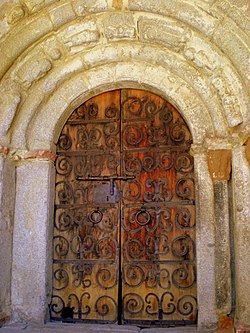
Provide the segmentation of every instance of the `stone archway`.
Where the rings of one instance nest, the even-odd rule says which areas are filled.
[[[245,240],[248,234],[249,202],[249,167],[245,154],[245,143],[249,135],[249,96],[246,88],[248,84],[247,76],[249,48],[246,32],[249,26],[246,9],[242,1],[215,3],[199,0],[194,4],[188,1],[177,0],[174,9],[171,3],[165,2],[156,7],[148,0],[137,2],[132,0],[115,2],[100,0],[81,4],[77,1],[51,2],[25,0],[20,4],[10,2],[3,8],[0,43],[2,52],[0,69],[1,77],[0,88],[1,92],[0,137],[1,168],[5,178],[0,189],[8,200],[1,199],[3,227],[4,251],[3,258],[8,258],[3,278],[4,312],[8,317],[12,309],[14,319],[44,322],[50,295],[50,284],[47,274],[50,269],[51,250],[48,244],[51,234],[53,191],[50,187],[54,180],[53,162],[56,142],[64,122],[74,109],[89,98],[101,92],[123,87],[140,88],[155,92],[172,103],[180,112],[191,130],[194,140],[192,151],[195,162],[196,183],[199,191],[197,214],[198,279],[199,325],[203,326],[216,324],[220,317],[230,313],[232,308],[230,291],[231,285],[229,243],[229,220],[234,221],[236,246],[235,251],[236,291],[236,317],[242,322],[248,322],[250,317],[247,296],[249,292],[249,267],[241,259],[241,255],[248,257]],[[232,189],[228,184],[228,174],[210,162],[217,156],[224,156],[222,150],[232,152]],[[225,230],[225,240],[222,247],[217,236],[219,228]],[[14,227],[13,261],[12,256],[12,231]],[[220,189],[220,197],[215,194],[214,189]],[[228,211],[230,206],[234,208],[234,213]],[[227,197],[231,190],[233,199]],[[10,307],[10,288],[12,303]],[[241,52],[235,52],[236,46]]]

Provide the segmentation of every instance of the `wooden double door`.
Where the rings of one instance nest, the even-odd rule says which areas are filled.
[[[53,247],[53,291],[50,309],[51,319],[90,322],[132,324],[139,325],[166,325],[195,323],[197,315],[196,285],[195,234],[195,218],[193,160],[189,153],[191,142],[191,135],[185,122],[174,107],[157,95],[141,90],[122,89],[101,94],[89,100],[76,109],[71,115],[64,126],[57,144],[55,209]]]

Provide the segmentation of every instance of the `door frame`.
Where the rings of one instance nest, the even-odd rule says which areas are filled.
[[[106,117],[98,119],[92,118],[90,118],[90,124],[88,125],[88,120],[89,118],[85,119],[82,117],[78,115],[77,109],[76,108],[67,120],[64,125],[61,134],[60,132],[60,137],[64,136],[65,134],[69,136],[71,138],[72,146],[70,149],[62,147],[61,148],[60,141],[61,143],[60,138],[57,144],[57,148],[58,156],[64,158],[65,156],[68,158],[72,157],[74,161],[75,163],[77,162],[73,157],[74,155],[72,156],[72,152],[77,153],[78,157],[82,151],[82,153],[84,157],[87,151],[88,153],[88,144],[86,144],[87,148],[83,148],[82,146],[80,150],[78,150],[77,145],[75,147],[75,140],[72,139],[77,136],[74,130],[73,132],[73,128],[77,128],[77,132],[82,130],[81,125],[82,127],[84,122],[84,129],[86,125],[87,126],[90,126],[91,129],[95,124],[98,128],[98,126],[103,125],[103,121],[107,121],[109,118]],[[118,121],[117,117],[110,119],[110,121],[117,123],[117,121],[119,122],[121,129],[120,127],[120,132],[119,136],[122,143],[119,145],[120,149],[118,154],[122,159],[122,151],[125,152],[122,148],[124,144],[124,137],[122,134],[122,127],[126,125],[127,120],[126,122],[125,120],[123,124],[123,119],[125,116],[122,112],[122,106],[123,104],[122,99],[123,93],[127,91],[129,97],[130,95],[129,99],[133,98],[131,96],[137,96],[137,98],[141,99],[141,98],[145,99],[145,96],[148,92],[144,90],[136,89],[138,90],[132,90],[135,91],[131,94],[130,89],[126,89],[122,88],[124,89],[116,89],[112,91],[115,93],[114,96],[120,96],[119,99],[120,103],[118,109],[118,103],[116,106],[117,110],[119,110],[120,115]],[[177,148],[178,152],[179,151],[178,149],[179,145],[183,148],[187,147],[184,151],[189,153],[190,149],[190,145],[186,142],[187,138],[181,144],[178,144],[177,140],[175,141],[170,135],[172,144],[168,143],[168,148],[165,149],[169,150],[170,148],[171,154]],[[70,181],[75,180],[75,175],[72,179],[73,165],[74,165],[73,160],[72,162],[72,166],[71,171],[67,174],[63,174],[58,171],[59,178],[58,183],[59,184],[63,181]],[[168,289],[167,288],[168,292],[174,293],[173,295],[178,298],[187,297],[196,298],[196,295],[193,295],[194,289],[191,296],[188,292],[183,295],[176,290],[174,292],[175,286],[174,288],[173,277],[172,280],[173,289]],[[180,324],[185,321],[180,319],[173,319],[171,315],[168,316],[171,318],[165,318],[164,323],[161,323],[165,325],[176,323],[176,325]],[[156,100],[156,101],[160,102],[161,106],[158,105],[157,108],[159,107],[158,111],[160,112],[161,108],[164,104],[165,103],[165,99],[160,99],[159,95],[158,95],[150,93],[151,95],[152,100]],[[53,292],[53,297],[57,298],[62,297],[62,298],[66,305],[67,298],[64,296],[60,295],[60,289],[58,289]],[[180,199],[176,199],[179,197],[177,196],[173,202],[173,206],[176,203],[178,207],[181,206],[185,205],[185,200],[184,198]],[[144,319],[124,319],[125,323],[130,321],[134,323],[138,322],[138,325],[143,322],[147,321],[145,317]],[[96,320],[92,318],[80,319],[80,316],[79,318],[75,318],[71,320],[73,321],[77,321],[82,322],[83,324],[85,319],[87,323],[92,321],[95,322],[97,319]],[[98,96],[98,97],[97,101],[96,99],[87,100],[86,103],[97,103],[98,105],[102,102],[101,98],[101,94],[96,96]],[[70,288],[71,293],[72,293],[76,294],[72,296],[80,297],[80,293],[79,289]],[[172,108],[175,110],[172,110],[173,114],[178,117],[178,122],[183,120],[183,119],[176,109]],[[63,233],[61,233],[61,229],[59,232],[55,231],[56,233],[56,238],[61,236],[66,237],[68,242],[70,242],[68,236],[67,236]],[[62,320],[61,318],[56,316],[56,311],[53,311],[53,316],[51,312],[52,321],[53,320]],[[194,256],[194,264],[195,266],[194,271],[196,271],[196,257],[195,244],[193,248]],[[143,119],[143,125],[145,122],[149,123],[151,119],[147,118],[147,111],[145,116],[145,113],[143,117],[147,119]],[[138,117],[135,119],[132,118],[130,124],[129,122],[129,126],[133,126],[134,123],[134,126],[136,122],[138,118]],[[194,323],[194,320],[189,319],[185,319],[186,324]],[[86,177],[84,177],[76,178],[76,180],[80,181],[81,180],[86,181]],[[179,177],[187,177],[189,178],[186,173],[181,173],[181,176],[179,173]],[[66,258],[57,258],[57,255],[55,255],[54,260],[55,258],[58,265],[57,259],[58,260],[60,261]],[[73,209],[72,208],[73,202],[69,202],[64,203],[70,205],[69,209]],[[72,273],[68,271],[68,268],[66,269],[67,266],[62,268],[66,270],[70,277]],[[88,292],[91,296],[91,292],[90,290],[94,287],[92,287],[89,289],[84,290],[84,292]],[[194,227],[193,235],[190,237],[194,237],[194,244],[195,242],[195,236],[196,232]],[[185,306],[189,307],[188,302],[187,300],[186,303],[184,301],[183,305],[183,309]],[[122,233],[121,220],[119,220],[119,225],[121,229],[120,229],[119,233]],[[154,288],[146,291],[150,294],[154,292]],[[188,128],[187,124],[183,122],[183,128],[188,129]],[[100,152],[98,147],[94,147],[96,153]],[[57,202],[57,198],[55,201],[55,210],[56,208],[57,203],[60,206],[60,202]],[[53,302],[50,308],[54,309],[55,308],[55,304]],[[106,104],[101,106],[105,107],[105,108],[110,106],[110,104]],[[169,204],[171,209],[173,208],[171,204],[172,200],[167,203]],[[191,204],[192,203],[188,203],[188,206],[192,205],[192,207],[195,206],[195,203]],[[174,303],[176,303],[178,309],[178,305],[179,301],[175,300]],[[176,124],[176,120],[170,123],[173,125]],[[165,152],[162,150],[164,146],[161,146],[161,150],[157,151],[160,153],[160,151]],[[196,286],[196,275],[192,284],[193,285],[194,281]],[[66,289],[62,288],[66,291],[68,290],[68,285],[64,288]],[[88,278],[93,278],[95,277],[91,274]],[[58,166],[57,162],[58,169],[56,170],[59,170],[64,171]],[[65,207],[59,207],[58,209],[66,209]],[[176,256],[170,260],[177,260]],[[107,91],[107,95],[104,98],[104,102],[106,98],[109,94]],[[170,124],[169,124],[165,126],[169,128],[170,131]],[[182,232],[181,236],[185,235],[184,234],[184,230],[182,230]],[[93,203],[88,203],[91,206],[96,204]],[[170,239],[173,235],[169,230],[170,234]],[[174,190],[173,191],[173,195],[176,196],[176,194]],[[53,280],[55,281],[57,280],[54,275]],[[135,147],[131,146],[132,152]],[[59,267],[57,265],[57,268],[55,272],[57,272]],[[176,317],[178,312],[174,311]],[[191,133],[189,131],[188,133],[188,138]],[[176,175],[177,177],[177,171],[175,168]],[[180,200],[184,200],[184,204],[182,201],[177,201]],[[117,318],[119,323],[120,319],[121,318]],[[110,94],[111,98],[114,94]],[[110,148],[106,147],[106,149],[110,150]],[[160,265],[161,261],[159,258],[159,263]],[[169,267],[165,266],[165,268],[169,269]],[[123,269],[119,266],[119,270]],[[160,321],[160,318],[156,320],[156,321]],[[91,173],[90,177],[94,176]],[[164,295],[164,290],[161,290]],[[153,176],[152,173],[152,169],[151,172],[151,176]],[[193,171],[191,177],[193,178]],[[154,205],[154,203],[152,200],[152,205]],[[125,318],[125,314],[123,312],[124,318]],[[170,109],[172,105],[170,103]],[[159,115],[157,111],[158,117],[157,116],[158,119]],[[157,122],[160,122],[159,118]],[[120,161],[119,165],[121,163],[121,159]],[[102,176],[98,177],[96,178],[102,178],[100,177]],[[169,245],[169,247],[171,243],[170,241]],[[169,261],[169,259],[164,258]],[[84,259],[82,259],[84,264]],[[118,311],[119,313],[119,307],[118,309],[117,307]],[[58,247],[58,244],[55,246]],[[160,123],[158,123],[159,127]],[[92,151],[93,147],[91,147]],[[189,148],[188,152],[187,148]],[[160,170],[159,168],[159,172],[161,172]],[[148,173],[151,171],[147,171]],[[69,176],[70,174],[70,178],[68,178]],[[91,189],[91,185],[90,183],[90,187]],[[121,249],[120,247],[120,251],[122,251]],[[119,305],[117,302],[117,306]],[[191,309],[192,305],[190,305]],[[103,321],[105,322],[105,318]],[[182,260],[181,263],[183,264]],[[110,296],[105,295],[108,297]],[[145,148],[144,145],[143,148]],[[128,146],[127,149],[129,149]],[[71,153],[71,155],[68,154]],[[162,177],[164,177],[163,174]],[[106,181],[108,181],[107,178]],[[186,200],[188,200],[187,197]],[[100,205],[102,205],[101,202]],[[110,99],[109,97],[108,100]],[[87,113],[87,108],[86,111]],[[127,116],[128,118],[128,113]],[[73,114],[73,119],[72,117]],[[140,201],[139,204],[141,203]],[[174,227],[174,222],[173,225]],[[55,230],[55,226],[54,229]]]
[[[69,104],[60,98],[60,91],[58,91],[58,103],[55,108],[61,111],[49,126],[47,122],[46,113],[51,113],[49,105],[44,105],[43,120],[37,117],[32,124],[33,128],[37,128],[42,133],[40,137],[37,131],[31,130],[28,140],[33,143],[29,148],[37,151],[41,150],[45,153],[38,155],[32,154],[16,167],[17,182],[13,255],[14,264],[12,274],[12,304],[13,314],[15,318],[28,316],[36,322],[42,323],[48,316],[48,305],[51,295],[52,230],[53,222],[54,190],[53,188],[54,178],[53,153],[54,145],[65,121],[75,108],[91,97],[105,91],[123,87],[148,90],[161,96],[172,103],[186,121],[193,136],[194,143],[191,148],[194,158],[196,193],[196,211],[197,227],[196,231],[197,253],[197,295],[199,307],[198,318],[198,327],[215,326],[218,320],[215,294],[216,290],[215,263],[215,211],[214,206],[213,183],[208,167],[207,153],[202,143],[210,133],[199,129],[204,128],[203,117],[198,116],[195,122],[192,121],[192,115],[186,107],[181,91],[169,95],[169,87],[163,86],[161,91],[154,83],[148,84],[152,79],[148,72],[144,79],[144,85],[122,79],[115,84],[108,83],[88,89],[77,98],[72,98]],[[31,278],[35,281],[36,289],[36,295],[29,296],[26,289],[20,286],[20,269],[27,268],[27,263],[29,263]],[[36,237],[31,237],[23,233],[26,217],[30,220],[35,221],[39,218],[40,226],[33,231]],[[20,295],[32,300],[28,303],[19,302]],[[38,247],[42,256],[32,258],[31,253],[35,253]],[[23,195],[24,191],[29,193],[29,206],[33,207],[32,212],[27,203],[27,199]],[[21,253],[23,265],[17,264]],[[221,200],[223,206],[227,206],[224,196]],[[30,252],[19,251],[28,247]],[[48,139],[42,139],[43,133]],[[212,125],[208,123],[208,127],[212,129]],[[38,192],[33,189],[40,187]],[[27,269],[22,275],[27,275]],[[229,223],[226,218],[224,224]],[[105,67],[100,70],[105,72]]]

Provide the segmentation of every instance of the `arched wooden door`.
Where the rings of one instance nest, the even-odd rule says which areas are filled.
[[[160,97],[145,91],[139,90],[122,89],[101,94],[89,100],[74,111],[64,126],[57,145],[55,210],[53,256],[53,292],[50,310],[52,319],[91,322],[134,324],[139,325],[187,324],[196,322],[197,312],[196,292],[195,225],[193,159],[189,154],[191,135],[186,124],[174,107]]]

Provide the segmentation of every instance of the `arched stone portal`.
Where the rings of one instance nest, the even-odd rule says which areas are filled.
[[[142,325],[183,325],[197,323],[196,261],[195,230],[196,226],[194,170],[193,157],[189,154],[192,141],[191,133],[183,119],[174,107],[159,96],[143,90],[119,89],[97,95],[78,107],[71,115],[64,126],[57,144],[54,229],[53,246],[53,283],[50,313],[52,319],[57,320],[99,323],[114,323]]]
[[[42,322],[47,318],[48,307],[51,297],[51,247],[53,218],[55,145],[64,124],[73,110],[93,96],[106,91],[123,88],[143,89],[157,94],[171,103],[178,110],[190,129],[193,139],[191,150],[194,160],[197,203],[197,294],[199,307],[198,326],[215,326],[229,315],[241,324],[250,323],[250,312],[248,304],[250,267],[249,261],[249,193],[250,175],[248,158],[250,125],[249,96],[247,88],[249,81],[249,33],[248,1],[183,1],[156,1],[145,0],[108,1],[104,0],[90,1],[62,1],[24,0],[19,3],[8,0],[1,5],[0,46],[1,52],[0,81],[0,160],[1,180],[0,185],[1,243],[1,267],[6,267],[0,274],[1,303],[0,314],[4,321],[9,319]]]

